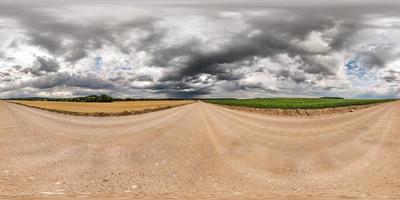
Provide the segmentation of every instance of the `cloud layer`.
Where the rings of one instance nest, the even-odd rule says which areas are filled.
[[[93,0],[82,3],[75,1],[42,1],[28,3],[17,1],[4,1],[0,3],[0,37],[4,38],[0,43],[0,97],[41,96],[74,96],[103,93],[121,97],[241,97],[298,96],[334,96],[380,98],[387,97],[400,97],[400,16],[397,12],[400,8],[395,2],[339,1],[334,4],[322,5],[315,1],[294,1],[290,4],[283,4],[278,1],[254,1],[247,3],[220,1],[207,2],[189,1],[167,1],[148,3],[144,1],[118,1],[111,4],[107,1]]]

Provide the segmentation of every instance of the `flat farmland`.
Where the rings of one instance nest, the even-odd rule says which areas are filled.
[[[357,106],[374,104],[388,102],[394,99],[340,99],[318,98],[256,98],[254,99],[214,99],[206,100],[206,102],[216,104],[222,105],[243,107],[258,108],[265,108],[288,109],[316,109],[333,108],[351,106]]]
[[[48,110],[76,113],[114,113],[133,112],[137,112],[153,110],[157,110],[188,104],[194,102],[189,100],[145,100],[141,101],[121,101],[109,103],[78,102],[69,102],[47,101],[10,101],[10,102]]]

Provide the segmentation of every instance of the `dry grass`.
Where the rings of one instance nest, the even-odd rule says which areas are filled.
[[[149,100],[147,101],[127,101],[108,103],[98,103],[76,102],[63,102],[41,101],[9,101],[11,102],[21,104],[28,106],[47,110],[64,112],[71,113],[83,113],[87,114],[96,113],[108,113],[112,114],[121,113],[139,113],[143,111],[161,110],[165,108],[168,108],[186,104],[194,102],[193,101],[187,100]]]

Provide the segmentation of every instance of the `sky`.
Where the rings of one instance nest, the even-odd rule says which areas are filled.
[[[160,0],[156,1],[134,0],[89,0],[85,1],[71,0],[0,0],[0,98],[41,96],[39,97],[70,97],[104,93],[117,97],[154,98],[193,98],[231,97],[238,98],[271,97],[306,97],[337,96],[349,98],[400,98],[400,11],[400,2],[396,0],[337,0],[333,1],[311,0],[252,0],[248,1],[206,0]]]

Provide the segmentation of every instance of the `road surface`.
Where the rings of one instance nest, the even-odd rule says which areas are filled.
[[[80,197],[191,198],[252,198],[303,197],[307,199],[334,198],[400,198],[400,102],[387,103],[351,113],[329,115],[314,117],[279,117],[238,111],[200,102],[157,112],[123,117],[82,117],[59,114],[0,101],[0,197]]]

